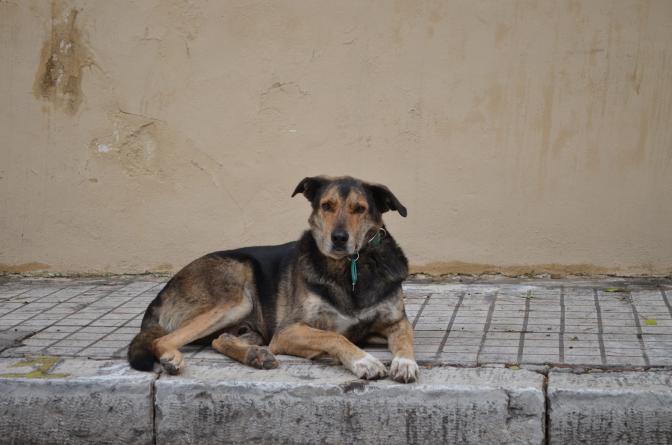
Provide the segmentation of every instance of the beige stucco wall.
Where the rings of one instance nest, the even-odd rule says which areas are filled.
[[[174,270],[204,252],[250,244],[281,243],[299,236],[310,213],[305,199],[289,196],[301,177],[320,173],[352,175],[387,184],[410,210],[408,219],[391,214],[386,221],[417,270],[478,272],[485,270],[672,274],[672,2],[668,0],[514,1],[293,1],[55,1],[1,0],[0,13],[0,270],[71,272],[130,272]]]

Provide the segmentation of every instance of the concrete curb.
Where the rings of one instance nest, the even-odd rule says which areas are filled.
[[[567,373],[553,372],[549,373],[548,394],[549,439],[551,444],[586,443],[625,444],[672,444],[672,372],[660,372],[627,372],[584,374],[580,375]]]
[[[50,357],[0,359],[0,435],[2,443],[126,443],[131,444],[234,443],[528,443],[532,444],[613,443],[672,444],[672,371],[574,374],[551,369],[546,389],[544,374],[522,369],[433,367],[421,369],[421,382],[406,386],[387,380],[372,382],[357,380],[341,367],[307,362],[283,362],[280,368],[268,371],[256,370],[236,364],[206,360],[192,360],[182,376],[170,376],[132,371],[124,361]]]
[[[76,444],[105,443],[153,444],[153,385],[156,375],[132,371],[125,363],[76,359],[59,361],[55,358],[46,357],[32,360],[12,359],[0,359],[0,442],[22,444],[48,444],[61,443]]]
[[[156,417],[157,443],[167,444],[190,443],[296,443],[383,443],[392,444],[415,443],[542,443],[544,439],[544,409],[543,376],[525,370],[440,368],[422,370],[421,384],[403,385],[387,380],[368,382],[353,379],[352,375],[340,368],[314,364],[302,365],[288,365],[273,371],[261,371],[233,366],[217,367],[191,364],[186,375],[178,377],[162,377],[156,383]]]

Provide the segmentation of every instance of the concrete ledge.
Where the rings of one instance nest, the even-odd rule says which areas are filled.
[[[655,444],[672,443],[672,372],[629,372],[588,374],[578,375],[552,371],[549,376],[548,392],[549,406],[549,435],[551,444],[595,443],[606,444]]]
[[[672,444],[672,371],[575,374],[551,370],[546,395],[543,375],[534,372],[501,368],[422,368],[420,383],[405,386],[388,380],[370,382],[359,380],[340,367],[308,362],[286,362],[282,356],[280,369],[261,371],[231,363],[192,359],[183,375],[177,377],[135,372],[123,361],[39,357],[30,359],[0,359],[0,435],[2,443],[130,443],[134,444],[215,443],[504,443],[544,443],[546,425],[550,444],[594,443]]]
[[[115,443],[153,444],[153,383],[157,375],[135,372],[122,362],[96,361],[81,359],[59,359],[55,357],[42,357],[33,359],[0,359],[0,443],[41,444],[66,443],[70,444]]]
[[[387,443],[542,443],[544,439],[544,409],[543,376],[526,370],[445,368],[421,369],[421,383],[403,386],[388,380],[369,382],[354,379],[351,374],[341,368],[314,364],[294,364],[268,371],[255,370],[235,365],[219,365],[191,362],[184,375],[177,377],[162,376],[155,384],[157,443],[167,444],[188,443]]]

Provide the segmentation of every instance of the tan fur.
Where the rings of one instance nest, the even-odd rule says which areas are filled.
[[[230,334],[224,333],[212,342],[212,347],[216,350],[241,363],[261,369],[269,369],[278,367],[278,363],[274,356],[265,348],[259,346],[262,340],[259,336],[243,336],[237,337]]]
[[[311,216],[309,220],[314,238],[324,254],[338,259],[341,256],[334,256],[331,252],[331,234],[336,227],[343,226],[350,236],[347,246],[347,253],[351,255],[364,246],[367,241],[364,236],[376,225],[368,211],[368,204],[363,194],[355,190],[351,190],[344,201],[335,185],[326,190],[320,199],[318,208]],[[323,208],[324,204],[328,205],[328,209]],[[362,211],[357,211],[359,206]]]
[[[154,354],[162,364],[167,365],[169,372],[179,372],[182,365],[182,359],[178,349],[189,343],[232,325],[250,313],[252,309],[252,303],[249,297],[244,296],[241,301],[224,303],[198,315],[186,322],[174,331],[154,341],[153,346]]]
[[[355,249],[358,250],[368,242],[365,238],[366,234],[375,226],[374,222],[369,219],[368,206],[364,195],[354,190],[350,192],[344,205],[345,213],[345,226],[347,231],[352,234],[354,239]],[[356,211],[358,207],[365,209],[361,212]]]
[[[174,296],[170,293],[163,298],[165,306],[161,308],[158,324],[170,333],[153,341],[152,348],[154,355],[169,372],[178,373],[183,365],[179,348],[189,343],[214,333],[238,322],[252,312],[254,306],[252,300],[253,286],[249,266],[232,260],[226,261],[217,261],[205,259],[188,265],[177,276],[181,284],[174,292]],[[213,299],[212,290],[213,286],[220,294],[218,299]]]
[[[413,330],[411,325],[405,316],[403,319],[385,329],[382,334],[387,337],[389,349],[395,357],[396,356],[410,359],[414,359],[413,340]]]
[[[342,335],[335,332],[321,330],[310,327],[304,324],[297,323],[287,327],[275,335],[269,346],[271,352],[275,354],[285,354],[294,355],[311,359],[327,354],[338,359],[344,364],[350,363],[359,358],[365,357],[366,353]]]

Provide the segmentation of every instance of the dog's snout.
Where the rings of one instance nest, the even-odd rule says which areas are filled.
[[[343,229],[337,229],[332,232],[331,237],[333,245],[337,247],[343,247],[348,240],[349,236],[347,231]]]

